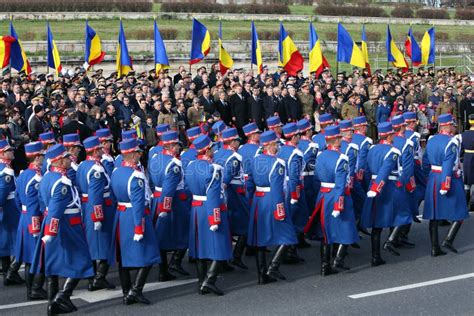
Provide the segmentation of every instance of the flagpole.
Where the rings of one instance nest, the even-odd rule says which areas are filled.
[[[9,68],[9,72],[10,78],[11,80],[12,72],[11,61],[11,57],[10,55]],[[13,17],[12,13],[11,15],[10,13],[10,21],[12,24]]]

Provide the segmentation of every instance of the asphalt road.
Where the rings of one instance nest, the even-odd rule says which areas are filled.
[[[254,257],[245,257],[244,261],[249,265],[250,271],[239,270],[221,275],[217,284],[226,294],[221,297],[211,295],[201,296],[196,293],[195,266],[185,263],[185,268],[192,273],[191,277],[171,282],[157,282],[158,272],[155,267],[151,272],[145,294],[153,303],[148,306],[136,304],[129,306],[122,305],[120,290],[87,292],[85,280],[81,282],[74,295],[74,302],[79,308],[78,314],[101,315],[205,315],[273,315],[277,314],[310,315],[474,315],[474,219],[468,219],[461,229],[455,244],[459,254],[449,253],[444,257],[431,258],[427,222],[413,225],[410,238],[417,243],[415,249],[402,249],[400,258],[383,251],[382,255],[387,262],[384,266],[372,268],[370,264],[370,240],[366,236],[360,243],[361,249],[351,249],[345,263],[352,267],[350,271],[323,278],[319,275],[320,263],[318,242],[313,242],[311,248],[299,251],[307,262],[296,265],[282,265],[281,270],[289,280],[262,286],[257,284]],[[25,290],[23,286],[7,287],[0,285],[0,315],[40,315],[46,313],[46,302],[28,302],[25,298]],[[117,272],[113,269],[109,280],[119,285]],[[447,227],[441,227],[440,236],[444,237]]]

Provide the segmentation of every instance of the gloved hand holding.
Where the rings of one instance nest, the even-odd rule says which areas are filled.
[[[133,240],[137,242],[138,242],[143,239],[143,234],[134,234]]]
[[[371,198],[376,197],[377,193],[375,191],[371,191],[371,190],[367,192],[367,197]]]
[[[94,230],[97,231],[101,230],[102,224],[99,220],[98,222],[94,222]]]
[[[160,212],[158,216],[161,218],[163,218],[167,217],[168,213],[167,215],[167,212]]]
[[[291,203],[292,205],[297,203],[299,201],[295,199],[291,199],[290,201],[290,205]]]
[[[442,189],[439,191],[441,195],[445,195],[449,192],[446,190],[442,190]]]
[[[48,235],[44,235],[46,236],[42,237],[42,241],[45,243],[51,242],[53,240],[53,236]]]
[[[333,209],[332,215],[335,219],[336,218],[339,216],[340,216],[340,211],[334,210]]]
[[[210,228],[211,231],[215,232],[219,227],[218,225],[211,225]]]
[[[38,237],[40,236],[40,233],[33,233],[33,235],[32,233],[33,237],[37,238]]]

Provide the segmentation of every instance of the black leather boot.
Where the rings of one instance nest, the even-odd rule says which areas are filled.
[[[208,294],[209,292],[208,290],[204,289],[203,291],[202,286],[202,285],[206,277],[207,271],[207,260],[200,259],[196,259],[196,265],[198,280],[198,293],[202,295]]]
[[[130,273],[129,269],[127,268],[122,267],[120,263],[118,268],[120,281],[122,289],[123,297],[123,302],[125,305],[129,305],[135,303],[133,302],[128,300],[128,294],[130,290],[132,285]]]
[[[267,270],[266,255],[265,247],[257,247],[256,262],[258,277],[258,284],[266,284],[271,283],[277,281],[276,279],[271,276],[267,274]]]
[[[65,313],[69,311],[68,310],[64,310],[56,303],[55,298],[58,293],[59,285],[59,281],[57,276],[51,276],[47,278],[47,293],[48,303],[47,312],[48,316]]]
[[[397,239],[398,243],[398,247],[407,248],[414,248],[415,246],[415,244],[409,240],[408,235],[410,231],[411,227],[411,224],[401,225],[401,230]]]
[[[246,246],[247,240],[247,236],[239,236],[235,245],[233,253],[233,258],[231,262],[231,264],[245,270],[248,270],[248,266],[245,265],[242,260],[242,256]]]
[[[186,253],[187,249],[179,249],[174,252],[168,267],[169,270],[174,271],[181,275],[185,276],[189,276],[191,274],[185,270],[182,266],[182,261]]]
[[[89,291],[94,291],[102,289],[115,289],[115,285],[114,285],[110,283],[106,280],[106,276],[108,272],[109,268],[109,265],[106,260],[100,260],[97,265],[96,272],[96,274],[92,282],[89,287]]]
[[[446,252],[442,251],[439,245],[438,230],[438,221],[436,220],[430,220],[429,227],[431,243],[431,256],[434,257],[445,255],[446,255]]]
[[[128,300],[134,303],[150,304],[150,301],[143,295],[143,291],[149,271],[151,270],[151,266],[147,266],[149,267],[144,267],[139,269],[136,276],[135,281],[133,285],[128,294]]]
[[[30,274],[30,264],[25,264],[25,266],[24,275],[27,292],[27,300],[30,300],[31,290],[31,285],[33,281],[33,276],[34,275]]]
[[[295,245],[290,245],[292,246],[287,246],[287,250],[285,255],[283,259],[283,263],[288,264],[297,264],[305,261],[304,260],[304,259],[298,256],[300,255],[297,254],[297,250]]]
[[[454,240],[463,222],[461,221],[454,221],[451,226],[443,242],[442,241],[442,246],[446,248],[455,253],[458,253],[457,249],[454,248],[453,245]]]
[[[310,244],[305,240],[305,236],[304,232],[302,232],[297,234],[298,242],[298,243],[296,247],[300,249],[309,248],[311,247],[311,244]]]
[[[287,253],[288,247],[287,245],[280,245],[275,251],[268,269],[267,274],[269,276],[276,279],[286,280],[286,277],[280,272],[279,268],[283,259]]]
[[[219,296],[221,296],[225,294],[215,285],[217,278],[219,270],[219,266],[220,264],[219,262],[214,260],[210,265],[209,270],[208,268],[207,274],[203,283],[201,287],[201,291],[206,291],[211,292]]]
[[[160,250],[161,263],[159,265],[159,280],[160,282],[164,282],[174,280],[176,279],[176,276],[175,276],[168,271],[167,251],[163,250]]]
[[[339,273],[338,272],[338,271],[333,269],[330,262],[331,260],[331,245],[326,244],[323,242],[321,242],[320,250],[321,258],[321,276],[326,276]]]
[[[44,273],[38,273],[34,275],[29,274],[31,278],[32,276],[31,290],[28,297],[29,300],[43,300],[47,298],[47,293],[43,288],[45,278]]]
[[[62,291],[58,292],[55,298],[55,303],[59,306],[61,310],[66,311],[66,313],[77,311],[77,307],[73,304],[70,298],[72,295],[73,291],[77,285],[79,283],[80,279],[67,278],[65,281]]]
[[[389,236],[386,242],[384,243],[383,248],[393,254],[393,255],[400,256],[400,253],[395,250],[395,243],[400,232],[401,228],[401,226],[397,226],[395,227],[394,227]]]
[[[6,257],[2,257],[1,273],[4,275],[6,274],[9,268],[11,263],[11,259],[10,256],[4,256]]]
[[[333,268],[337,270],[337,269],[344,270],[350,270],[350,268],[344,265],[344,259],[347,253],[347,245],[340,244],[337,251],[336,256],[334,259],[333,264]]]
[[[380,251],[381,236],[382,228],[372,228],[371,236],[372,252],[372,258],[371,265],[375,267],[375,266],[379,266],[385,264],[386,262],[381,258]]]
[[[19,262],[15,259],[14,259],[7,271],[5,276],[4,283],[5,286],[18,285],[24,284],[26,282],[21,277],[18,272],[20,268],[21,264],[21,262]]]
[[[471,198],[470,186],[469,189],[465,188],[465,192],[466,202],[469,210],[471,207],[470,202]]]
[[[256,247],[251,246],[247,246],[245,252],[245,256],[256,256]]]

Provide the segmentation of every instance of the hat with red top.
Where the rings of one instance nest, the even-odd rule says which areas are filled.
[[[39,141],[44,144],[52,144],[56,143],[55,137],[53,132],[49,131],[50,132],[46,132],[39,135]]]
[[[54,162],[60,159],[69,157],[70,155],[66,150],[65,146],[62,144],[56,144],[49,148],[46,153],[45,158],[51,160],[49,161]]]
[[[84,147],[87,152],[90,152],[100,148],[102,148],[99,137],[95,136],[93,136],[86,138],[84,141]]]
[[[340,133],[340,127],[337,125],[333,125],[335,126],[329,126],[325,128],[325,132],[324,134],[326,139],[332,139],[340,137],[342,137],[342,135]]]
[[[67,134],[63,135],[63,145],[66,147],[82,146],[80,139],[78,134],[72,133],[74,134]]]
[[[44,154],[43,145],[41,142],[37,141],[38,142],[33,142],[26,144],[25,145],[25,152],[27,157],[31,157]]]
[[[238,133],[236,128],[226,128],[222,133],[222,140],[225,141],[229,141],[238,139]]]
[[[161,141],[163,145],[167,145],[175,143],[178,143],[178,133],[175,131],[166,131],[168,132],[164,132],[161,136]]]
[[[206,150],[211,147],[211,139],[206,135],[199,135],[193,142],[193,144],[195,148],[198,152],[202,152]]]
[[[140,152],[142,151],[139,146],[138,142],[136,139],[132,138],[133,139],[126,139],[119,143],[120,150],[122,154],[126,154],[134,152]]]

